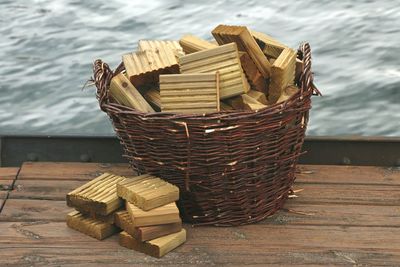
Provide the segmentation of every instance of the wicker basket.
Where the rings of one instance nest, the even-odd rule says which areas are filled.
[[[313,76],[311,70],[311,52],[308,43],[300,45],[298,56],[304,60],[304,70],[297,84],[301,90],[285,102],[254,112],[239,111],[219,112],[202,115],[186,115],[161,112],[145,114],[113,102],[109,97],[108,92],[110,81],[114,74],[121,72],[124,68],[122,63],[113,73],[100,59],[94,62],[94,79],[97,89],[97,96],[101,109],[108,114],[111,119],[117,135],[124,149],[124,155],[129,161],[134,170],[140,173],[152,173],[180,187],[181,195],[178,205],[184,221],[196,224],[226,226],[239,225],[258,222],[281,208],[288,196],[295,178],[295,168],[300,155],[311,105],[311,94],[320,94],[313,84]]]

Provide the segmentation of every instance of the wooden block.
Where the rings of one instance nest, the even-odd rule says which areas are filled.
[[[215,48],[202,51],[190,54],[183,57],[179,58],[180,69],[182,74],[197,73],[206,73],[218,71],[219,73],[219,88],[220,86],[219,94],[221,99],[225,99],[237,95],[247,92],[251,88],[241,67],[239,56],[236,44],[232,42],[232,44],[223,45]]]
[[[271,70],[271,77],[270,81],[268,99],[270,103],[275,103],[281,95],[283,90],[288,86],[294,84],[295,73],[296,59],[297,54],[296,51],[290,48],[286,48],[274,63]]]
[[[181,228],[181,231],[155,239],[145,242],[141,242],[137,240],[126,232],[121,232],[119,235],[119,243],[121,246],[141,252],[151,256],[159,258],[163,256],[174,249],[182,244],[186,241],[186,230]]]
[[[67,215],[66,221],[68,226],[73,229],[95,238],[99,240],[102,240],[114,234],[115,233],[119,232],[118,228],[112,224],[104,222],[83,216],[82,214],[77,211],[73,211]]]
[[[261,92],[253,90],[251,90],[246,94],[249,96],[253,98],[262,104],[267,105],[268,105],[268,103],[267,98],[265,94]]]
[[[171,112],[193,114],[209,113],[219,111],[220,107],[219,106],[219,73],[218,72],[210,73],[184,74],[160,75],[160,86],[161,108],[162,112]]]
[[[260,48],[250,32],[247,27],[241,26],[237,26],[219,25],[211,32],[217,41],[220,45],[229,43],[234,42],[236,43],[240,51],[247,52],[253,61],[264,78],[269,78],[271,70],[271,65],[261,49]]]
[[[288,99],[299,91],[299,88],[297,86],[293,85],[286,87],[283,91],[281,95],[277,101],[277,103],[279,103],[288,100]]]
[[[175,203],[171,203],[148,211],[144,211],[132,204],[126,201],[126,208],[130,215],[132,220],[132,222],[135,227],[144,226],[157,225],[164,224],[181,222],[179,215],[179,211]]]
[[[179,188],[159,178],[148,174],[126,179],[118,183],[117,184],[117,195],[141,209],[147,211],[158,207],[163,206],[176,201],[179,199]]]
[[[129,234],[139,241],[145,241],[154,239],[163,236],[173,233],[178,232],[182,229],[182,224],[181,222],[151,226],[134,227],[132,220],[128,212],[129,211],[120,211],[115,213],[115,224]]]
[[[67,205],[71,207],[75,207],[79,209],[87,212],[96,213],[100,215],[107,215],[121,207],[123,205],[123,201],[117,196],[116,189],[116,184],[127,178],[119,176],[113,175],[108,173],[104,173],[104,174],[81,186],[67,194]]]
[[[115,222],[115,212],[111,213],[107,215],[101,215],[91,212],[89,212],[85,210],[81,210],[76,208],[76,210],[80,213],[85,217],[90,218],[97,221],[105,222],[110,224],[114,224]]]
[[[158,83],[158,75],[163,74],[179,73],[179,68],[178,64],[177,59],[173,50],[167,47],[161,47],[157,50],[150,50],[140,51],[124,55],[122,57],[126,72],[127,75],[134,86],[139,87],[145,84]]]
[[[150,88],[145,91],[144,94],[145,99],[159,111],[161,110],[161,106],[160,91],[155,88]]]
[[[242,110],[246,110],[253,111],[268,107],[268,106],[261,103],[255,99],[246,94],[242,94],[242,95],[232,98],[226,101],[235,109]]]
[[[140,51],[150,50],[157,51],[157,50],[170,49],[174,52],[176,57],[179,57],[185,55],[183,48],[181,46],[178,41],[168,40],[139,40],[138,47]]]
[[[246,52],[239,52],[240,56],[241,65],[245,73],[247,79],[252,89],[255,90],[265,93],[267,93],[267,85],[266,81],[262,75],[258,70],[257,67],[250,57]]]
[[[218,47],[218,44],[215,44],[200,38],[193,35],[184,35],[179,41],[179,43],[183,49],[183,51],[187,54],[188,54]]]
[[[228,111],[233,110],[233,107],[226,103],[221,101],[220,104],[220,110],[223,111]]]
[[[279,56],[287,46],[283,44],[271,37],[266,34],[259,32],[255,31],[251,31],[252,36],[253,36],[257,43],[260,47],[264,54],[270,59],[275,59],[279,57]]]
[[[303,71],[304,67],[304,65],[303,61],[297,58],[296,59],[295,75],[295,79],[297,82],[300,78],[300,76]]]
[[[130,82],[125,76],[124,74],[120,73],[112,78],[110,85],[110,93],[113,98],[119,103],[126,106],[130,107],[142,112],[146,113],[150,112],[154,112],[154,110],[147,102],[140,93]]]

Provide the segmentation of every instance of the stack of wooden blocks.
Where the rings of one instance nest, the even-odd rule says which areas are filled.
[[[119,245],[156,257],[161,257],[186,241],[186,232],[183,228],[178,209],[175,203],[179,198],[179,188],[157,177],[148,174],[130,178],[113,175],[106,173],[67,194],[67,205],[77,209],[67,215],[67,226],[100,240],[119,232]]]
[[[302,71],[303,63],[297,56],[297,51],[260,32],[252,31],[243,26],[237,26],[219,25],[211,32],[217,42],[210,42],[192,35],[185,35],[179,41],[140,40],[137,51],[122,56],[125,70],[113,77],[110,86],[110,95],[118,103],[146,113],[157,111],[192,114],[202,114],[214,112],[228,112],[234,110],[256,111],[287,100],[299,92],[295,84]]]

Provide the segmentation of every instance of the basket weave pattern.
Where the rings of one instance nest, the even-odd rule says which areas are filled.
[[[124,155],[129,161],[134,170],[140,173],[152,173],[178,186],[181,192],[179,207],[184,220],[194,224],[227,226],[253,223],[263,219],[281,208],[287,198],[295,178],[295,169],[303,144],[312,94],[320,94],[313,84],[313,76],[311,70],[311,53],[309,45],[305,43],[299,47],[299,57],[304,60],[304,70],[297,84],[300,89],[298,93],[286,101],[258,111],[237,111],[219,112],[202,115],[189,115],[169,113],[158,113],[146,114],[113,102],[108,93],[111,78],[124,69],[123,63],[113,72],[100,59],[94,62],[94,79],[97,89],[97,96],[101,109],[109,115],[124,151]]]

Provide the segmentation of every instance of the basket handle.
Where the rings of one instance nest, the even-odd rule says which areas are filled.
[[[300,77],[301,83],[301,92],[307,91],[311,90],[312,95],[321,95],[320,91],[317,88],[314,84],[313,79],[313,75],[311,67],[311,49],[309,43],[305,42],[305,43],[301,44],[299,48],[299,51],[302,57],[304,64],[304,68],[302,73]]]

